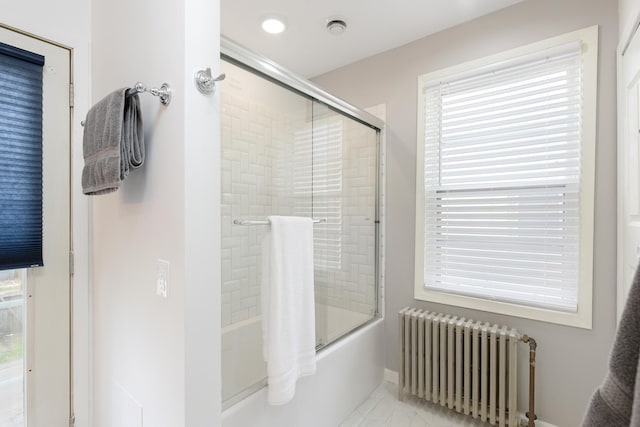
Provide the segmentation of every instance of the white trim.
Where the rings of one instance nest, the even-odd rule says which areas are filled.
[[[399,375],[397,371],[395,371],[385,368],[384,375],[384,381],[387,382],[397,385],[399,384]]]
[[[619,38],[619,42],[616,53],[617,67],[616,71],[617,83],[617,179],[617,218],[616,225],[617,254],[616,273],[617,277],[616,284],[616,320],[619,321],[623,311],[627,296],[629,283],[625,279],[624,269],[625,261],[624,251],[625,243],[625,223],[626,223],[624,210],[626,182],[621,174],[621,168],[625,161],[621,144],[623,144],[626,125],[627,110],[626,97],[626,83],[624,77],[623,60],[634,38],[639,35],[638,31],[640,24],[640,14],[639,12],[631,27]]]
[[[536,420],[535,423],[536,427],[559,427],[555,425],[541,420]],[[526,421],[527,419],[524,414],[520,414],[521,419],[525,420]]]
[[[569,33],[472,61],[422,75],[418,79],[418,95],[427,83],[447,76],[465,73],[467,70],[487,67],[493,64],[511,61],[519,57],[546,50],[572,42],[581,42],[583,53],[584,100],[583,111],[582,165],[583,169],[581,181],[583,188],[593,189],[581,194],[581,235],[578,309],[577,313],[568,313],[502,302],[444,293],[425,289],[423,284],[424,258],[424,180],[422,172],[424,168],[424,144],[422,136],[424,129],[424,106],[420,95],[418,99],[416,172],[416,229],[414,274],[415,280],[414,296],[417,299],[550,322],[589,329],[592,327],[592,294],[595,164],[598,51],[598,26],[594,26]]]
[[[619,44],[616,58],[617,66],[616,71],[617,85],[617,137],[616,146],[617,150],[616,167],[617,208],[616,221],[616,247],[617,251],[616,262],[616,323],[620,320],[625,302],[625,287],[623,270],[624,262],[624,236],[623,232],[624,228],[624,205],[622,192],[625,184],[619,171],[620,169],[619,165],[623,164],[622,152],[619,147],[623,140],[623,134],[625,126],[625,117],[627,113],[625,99],[625,88],[623,68],[623,58],[628,46],[632,40],[635,33],[635,25],[634,28],[627,37],[628,41],[625,45]]]

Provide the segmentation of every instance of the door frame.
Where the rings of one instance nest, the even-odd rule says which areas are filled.
[[[625,135],[627,122],[626,118],[627,114],[627,106],[625,73],[623,68],[624,64],[624,56],[635,37],[640,37],[640,14],[638,14],[633,25],[627,34],[623,34],[620,38],[617,50],[617,160],[617,213],[616,217],[617,243],[617,260],[616,271],[617,275],[616,292],[616,321],[620,320],[627,298],[627,294],[630,284],[625,282],[624,277],[624,261],[625,217],[624,206],[626,183],[623,181],[625,177],[621,172],[624,168],[625,159],[623,155],[622,145],[626,140]]]
[[[69,250],[68,319],[68,353],[69,393],[68,400],[69,426],[74,424],[75,401],[74,390],[76,373],[74,361],[74,314],[75,310],[74,303],[74,239],[74,195],[72,183],[73,179],[73,153],[74,85],[74,53],[73,48],[57,42],[0,22],[0,28],[51,46],[68,51],[68,57],[69,107],[68,122],[68,157],[67,161],[68,175],[67,187],[69,196],[68,215],[68,246]],[[32,305],[29,299],[33,289],[33,285],[27,277],[27,285],[25,291],[25,304],[26,309],[25,318],[28,324],[33,320],[33,313],[29,313],[28,307]],[[25,418],[27,422],[31,411],[29,395],[26,395]],[[28,346],[25,356],[25,370],[27,370],[29,358],[34,356]],[[25,373],[25,383],[30,384],[33,380]],[[27,334],[29,327],[25,333],[25,341],[29,344],[31,340]]]

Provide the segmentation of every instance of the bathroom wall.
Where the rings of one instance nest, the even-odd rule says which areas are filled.
[[[561,426],[578,426],[591,395],[606,373],[608,354],[615,332],[616,230],[616,48],[618,40],[618,15],[617,2],[594,0],[529,0],[475,20],[375,56],[315,78],[316,82],[330,92],[356,105],[365,106],[386,103],[387,110],[386,297],[386,367],[397,372],[399,338],[396,312],[405,306],[412,306],[510,325],[536,338],[539,344],[536,378],[536,413],[540,419]],[[593,330],[587,330],[416,301],[413,296],[416,128],[417,77],[422,74],[596,24],[600,25],[600,40],[597,141],[594,281]],[[520,408],[526,408],[528,378],[522,373],[519,379]],[[526,363],[526,348],[521,346],[521,365]]]
[[[90,43],[91,31],[90,19],[91,3],[81,0],[63,0],[55,2],[44,2],[40,0],[24,0],[3,7],[1,23],[73,49],[72,57],[73,80],[75,88],[75,112],[72,117],[72,157],[71,161],[72,176],[76,177],[80,174],[83,162],[82,155],[82,129],[80,125],[80,118],[87,109],[90,101]],[[75,253],[75,272],[73,280],[74,340],[74,404],[77,425],[88,425],[90,400],[89,385],[90,370],[89,361],[89,280],[88,257],[88,200],[81,195],[79,180],[73,180],[72,185],[72,226],[73,238],[72,242]],[[75,21],[73,25],[63,25],[71,19]]]
[[[218,425],[220,414],[220,327],[219,99],[217,95],[202,96],[195,88],[192,77],[197,69],[210,66],[214,72],[219,71],[219,1],[149,0],[93,0],[91,17],[92,102],[96,102],[111,91],[140,81],[149,86],[160,86],[164,81],[172,85],[174,93],[171,105],[162,107],[156,97],[141,93],[147,156],[143,168],[133,171],[117,192],[91,198],[92,331],[94,427],[119,425],[164,427]],[[160,258],[170,263],[167,299],[156,294],[157,263]]]

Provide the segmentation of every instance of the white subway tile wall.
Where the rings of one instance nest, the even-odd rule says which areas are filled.
[[[284,148],[291,146],[295,122],[284,113],[268,109],[223,91],[221,124],[222,132],[222,261],[222,321],[224,326],[260,315],[261,241],[267,229],[264,225],[246,226],[233,225],[233,219],[263,219],[272,214],[291,215],[291,205],[286,187],[290,187],[291,177],[290,170],[284,166],[291,151]]]

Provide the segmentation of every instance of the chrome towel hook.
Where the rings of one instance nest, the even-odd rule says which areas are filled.
[[[212,94],[215,90],[215,82],[221,81],[225,79],[226,75],[223,73],[214,79],[212,75],[210,66],[206,69],[197,71],[194,76],[194,81],[197,88],[200,93],[205,94]]]

